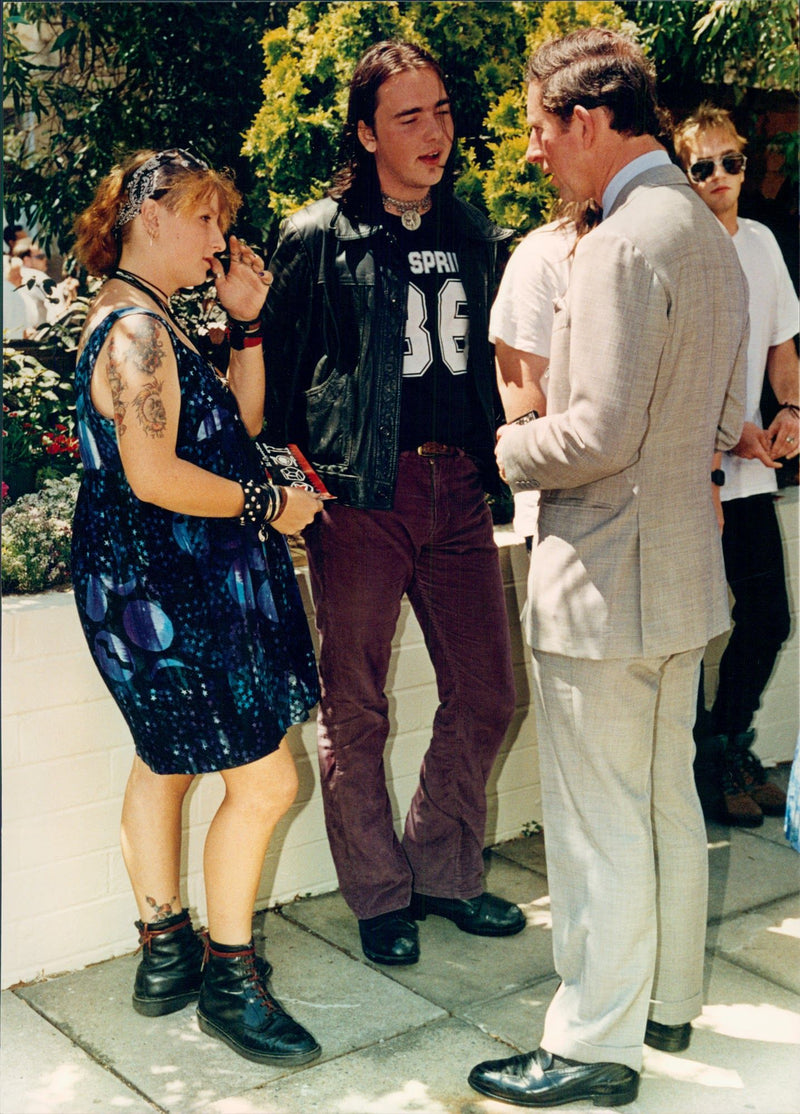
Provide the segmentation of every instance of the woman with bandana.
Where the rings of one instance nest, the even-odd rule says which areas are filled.
[[[241,200],[232,182],[183,150],[140,151],[110,173],[76,224],[76,255],[91,273],[107,279],[89,311],[76,368],[76,408],[84,473],[74,521],[73,572],[76,601],[92,657],[132,732],[136,750],[122,808],[122,851],[138,907],[142,957],[134,980],[133,1007],[146,1016],[169,1014],[198,998],[199,1027],[257,1063],[302,1064],[319,1056],[319,1044],[272,997],[266,983],[272,968],[252,947],[252,914],[265,853],[275,825],[294,800],[298,781],[285,736],[289,726],[306,719],[319,694],[310,638],[284,535],[308,525],[320,508],[319,497],[303,490],[269,485],[250,440],[262,427],[265,388],[260,315],[271,279],[258,255],[232,235],[227,273],[218,258]],[[181,806],[195,775],[219,770],[226,792],[210,826],[203,851],[209,932],[204,952],[180,898]],[[169,311],[172,293],[205,282],[210,271],[229,319],[230,365],[225,380],[203,358]]]

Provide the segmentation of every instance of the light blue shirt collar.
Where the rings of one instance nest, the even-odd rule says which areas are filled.
[[[666,150],[660,149],[655,151],[648,152],[635,158],[621,169],[610,181],[603,194],[602,203],[603,213],[608,214],[611,210],[622,189],[634,178],[644,172],[662,164],[667,165],[672,164]]]

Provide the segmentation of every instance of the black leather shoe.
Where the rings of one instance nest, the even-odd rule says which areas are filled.
[[[362,949],[366,957],[374,962],[386,965],[408,965],[416,963],[419,957],[418,927],[403,909],[386,913],[368,919],[358,920]]]
[[[472,899],[450,899],[413,893],[409,913],[417,920],[424,920],[429,913],[450,919],[461,931],[482,936],[508,936],[523,931],[526,923],[524,915],[518,906],[492,894],[485,892]]]
[[[692,1027],[690,1023],[674,1025],[668,1025],[649,1020],[646,1024],[644,1043],[653,1048],[665,1052],[674,1053],[686,1050],[690,1044],[692,1032]]]
[[[473,1089],[484,1095],[521,1106],[548,1106],[588,1099],[592,1099],[596,1106],[619,1106],[635,1101],[638,1093],[639,1074],[628,1066],[615,1063],[587,1064],[555,1056],[540,1048],[508,1059],[483,1062],[472,1069],[468,1081]]]

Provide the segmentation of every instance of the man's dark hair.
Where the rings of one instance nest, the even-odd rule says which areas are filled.
[[[437,60],[421,46],[405,41],[387,40],[376,44],[367,50],[358,63],[351,79],[346,122],[343,129],[340,150],[340,167],[335,176],[329,194],[335,198],[353,215],[365,215],[379,197],[380,192],[374,156],[364,148],[358,137],[358,125],[361,120],[370,128],[374,127],[378,91],[385,81],[399,73],[425,68],[431,68],[446,87],[444,75]],[[452,190],[455,142],[447,161],[443,177],[438,189]]]
[[[539,85],[543,108],[568,124],[578,104],[587,109],[603,107],[609,109],[611,129],[630,136],[650,135],[658,137],[665,133],[664,120],[657,103],[655,69],[639,45],[629,37],[610,29],[591,27],[577,30],[561,38],[548,41],[533,54],[526,67],[525,81]]]
[[[18,224],[8,224],[3,231],[3,239],[10,250],[16,240],[24,230],[23,226]]]

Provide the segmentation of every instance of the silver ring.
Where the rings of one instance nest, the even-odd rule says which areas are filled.
[[[795,439],[792,437],[787,437],[786,440],[788,444],[794,444]]]

